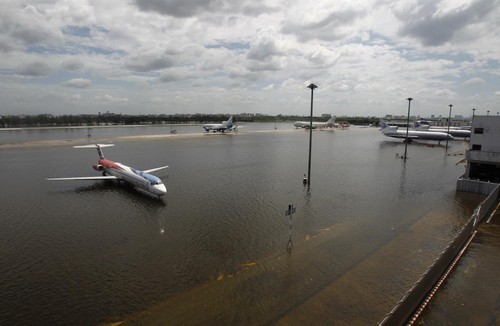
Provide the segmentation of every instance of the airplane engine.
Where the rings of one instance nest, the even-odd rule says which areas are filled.
[[[92,167],[97,171],[104,171],[104,166],[103,166],[99,164],[94,164]]]

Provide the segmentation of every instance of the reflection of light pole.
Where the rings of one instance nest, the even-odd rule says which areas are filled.
[[[409,126],[410,108],[410,104],[413,99],[411,98],[409,98],[407,99],[409,103],[408,104],[407,124],[406,133],[405,142],[405,146],[404,161],[406,161],[407,157],[407,153],[408,135]]]
[[[452,106],[454,105],[450,104],[449,106],[450,110],[449,108],[448,126],[447,131],[448,136],[447,134],[446,145],[446,150],[448,147],[448,141],[449,135],[450,123]]]
[[[314,89],[318,87],[318,86],[312,83],[306,87],[311,89],[311,105],[310,122],[309,129],[310,133],[309,142],[309,149],[308,170],[308,177],[307,179],[308,191],[310,190],[311,176],[310,178],[311,168],[311,160],[312,140],[312,132],[313,112],[313,93]]]

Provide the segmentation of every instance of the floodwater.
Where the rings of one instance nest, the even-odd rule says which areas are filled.
[[[349,130],[313,131],[311,191],[307,192],[301,181],[307,171],[309,134],[283,123],[274,130],[275,124],[247,124],[235,135],[204,134],[199,126],[188,131],[194,137],[178,137],[132,141],[115,138],[116,147],[104,148],[107,158],[141,169],[170,165],[168,169],[157,172],[168,188],[168,194],[159,200],[123,184],[89,181],[47,182],[44,177],[95,176],[91,166],[98,159],[94,149],[73,150],[72,145],[129,135],[170,133],[170,127],[111,128],[93,132],[89,138],[86,129],[29,130],[29,137],[22,131],[0,131],[1,202],[0,207],[0,324],[93,324],[118,322],[148,324],[302,324],[306,323],[371,324],[381,321],[431,263],[470,215],[482,196],[455,192],[455,181],[465,170],[461,161],[467,142],[451,142],[449,150],[429,144],[409,144],[407,163],[397,157],[404,152],[404,143],[383,136],[374,128],[353,127]],[[72,140],[67,146],[29,146],[40,140],[62,140]],[[2,144],[14,145],[16,132],[23,144],[2,150]],[[285,214],[289,204],[294,204],[296,211],[291,220]],[[285,249],[291,234],[293,248],[290,253]]]
[[[478,228],[478,232],[473,241],[447,280],[430,303],[429,309],[425,310],[420,322],[421,325],[500,325],[500,279],[499,270],[500,258],[499,254],[500,244],[500,207],[497,207],[496,213],[492,217],[490,223],[484,223]]]

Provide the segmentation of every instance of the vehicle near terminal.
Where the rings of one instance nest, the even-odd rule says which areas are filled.
[[[207,133],[211,131],[215,133],[216,132],[220,132],[224,133],[224,132],[233,130],[236,131],[237,129],[237,125],[233,125],[233,115],[231,115],[227,121],[222,121],[222,123],[220,124],[204,124],[202,127]]]
[[[449,134],[445,132],[434,132],[426,131],[408,130],[408,134],[406,130],[399,130],[397,126],[389,126],[386,121],[381,120],[380,124],[382,133],[386,136],[396,138],[401,138],[406,140],[410,142],[414,140],[435,140],[439,143],[443,140],[452,140],[455,138]]]
[[[114,146],[114,144],[95,144],[91,145],[74,146],[74,148],[96,148],[99,156],[99,159],[98,163],[92,166],[95,170],[102,173],[102,176],[83,177],[46,178],[46,180],[53,181],[82,180],[121,180],[147,192],[158,196],[162,196],[166,194],[167,190],[161,179],[149,173],[167,168],[169,166],[164,166],[142,171],[125,165],[121,163],[116,162],[106,159],[103,154],[102,148]]]
[[[323,128],[333,128],[335,125],[335,116],[331,116],[329,120],[325,122],[312,122],[312,129]],[[311,123],[310,122],[302,121],[297,121],[292,125],[298,129],[299,128],[309,129],[311,127]]]

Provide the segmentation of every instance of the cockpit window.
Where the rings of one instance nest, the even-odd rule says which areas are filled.
[[[136,169],[132,169],[133,172],[138,175],[149,181],[151,185],[158,185],[162,184],[162,183],[161,179],[157,177],[144,172]]]

